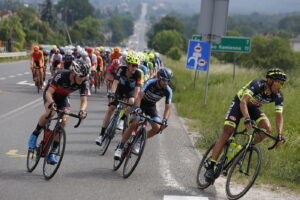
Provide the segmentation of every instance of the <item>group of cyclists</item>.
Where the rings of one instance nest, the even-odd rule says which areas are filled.
[[[70,109],[69,98],[69,94],[76,90],[80,90],[81,99],[79,116],[86,117],[87,98],[89,91],[89,87],[88,76],[93,73],[97,76],[103,76],[107,87],[108,107],[104,117],[99,135],[96,139],[96,144],[101,147],[103,138],[110,119],[120,99],[126,99],[128,103],[133,105],[133,107],[127,107],[121,121],[129,114],[133,114],[133,118],[129,126],[124,132],[114,154],[114,159],[118,160],[122,156],[124,145],[138,124],[137,113],[144,113],[152,118],[151,128],[148,132],[148,138],[154,136],[158,131],[167,127],[171,109],[172,97],[172,89],[168,86],[173,76],[172,70],[164,66],[158,54],[151,52],[136,52],[129,50],[122,51],[119,47],[113,48],[110,54],[103,46],[95,49],[88,47],[84,50],[81,48],[74,48],[73,51],[67,50],[62,57],[61,51],[57,48],[53,49],[53,53],[49,55],[51,65],[53,72],[51,71],[53,77],[46,87],[43,96],[45,109],[45,113],[41,116],[35,129],[31,135],[28,144],[30,148],[36,148],[36,144],[37,138],[47,122],[46,116],[54,109]],[[266,79],[256,79],[251,81],[240,90],[234,98],[230,106],[225,119],[223,130],[214,147],[212,157],[207,160],[205,177],[208,182],[214,182],[214,168],[218,158],[222,151],[223,147],[231,135],[238,126],[241,119],[244,118],[244,125],[247,130],[251,129],[254,122],[258,127],[263,129],[270,133],[272,132],[270,122],[266,115],[260,109],[261,105],[273,102],[275,103],[276,123],[276,130],[278,134],[279,146],[283,144],[285,138],[282,136],[283,128],[283,96],[281,89],[287,79],[287,75],[280,68],[272,68],[266,72]],[[46,62],[42,52],[37,46],[34,46],[31,58],[32,67],[37,66],[43,68]],[[158,115],[156,103],[165,96],[165,106],[162,119]],[[56,165],[57,161],[54,153],[49,155],[49,163]],[[254,142],[258,143],[264,139],[263,135],[259,135]],[[65,126],[68,117],[64,116],[63,121]],[[159,122],[164,125],[160,125],[154,122]],[[64,69],[57,72],[57,69]]]

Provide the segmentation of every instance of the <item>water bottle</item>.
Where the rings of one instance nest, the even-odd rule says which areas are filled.
[[[231,141],[229,145],[227,153],[227,157],[230,159],[234,157],[236,150],[236,146],[237,146],[235,142],[234,143],[234,138],[233,137],[229,139],[231,140]]]

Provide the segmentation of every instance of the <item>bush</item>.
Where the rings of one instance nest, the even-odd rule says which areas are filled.
[[[166,55],[172,59],[175,60],[180,60],[180,59],[182,55],[182,54],[181,50],[177,47],[172,47],[167,53]]]

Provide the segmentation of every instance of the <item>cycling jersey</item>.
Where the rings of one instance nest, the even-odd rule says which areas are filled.
[[[158,79],[151,79],[147,81],[141,90],[141,92],[145,93],[145,94],[141,102],[141,104],[146,104],[144,105],[152,106],[156,104],[161,98],[166,97],[166,99],[165,103],[167,104],[171,104],[172,102],[172,97],[173,95],[172,90],[168,85],[162,88],[159,88],[158,85]]]
[[[118,59],[122,56],[122,53],[113,53],[115,52],[111,53],[109,59],[111,63],[113,61],[111,60]]]
[[[64,63],[64,69],[69,69],[74,59],[74,56],[72,55],[66,55],[66,57],[65,55],[63,59]]]
[[[75,83],[74,82],[71,86],[70,75],[71,71],[69,70],[63,70],[59,72],[58,72],[54,78],[49,82],[45,89],[43,97],[44,101],[45,104],[46,100],[46,96],[45,98],[46,93],[49,88],[50,87],[54,89],[55,91],[53,95],[53,98],[59,109],[64,108],[68,108],[70,107],[69,98],[69,94],[77,90],[81,91],[80,92],[80,96],[87,96],[88,92],[88,81],[86,80],[82,82],[83,83],[79,85]]]
[[[112,80],[116,79],[117,72],[119,68],[116,69],[112,66],[114,65],[110,65],[108,66],[107,67],[107,71],[106,76],[108,76],[108,79]]]
[[[141,86],[141,72],[139,70],[135,70],[135,73],[130,76],[130,78],[127,78],[126,74],[127,68],[126,66],[121,66],[118,71],[115,79],[119,81],[118,88],[127,89],[133,89],[137,86]]]
[[[62,55],[60,54],[56,54],[54,53],[51,58],[50,61],[53,62],[60,63],[62,60]]]
[[[97,56],[97,72],[103,72],[103,61],[101,56]]]
[[[42,60],[44,56],[42,51],[40,50],[37,52],[32,52],[31,54],[31,58],[36,62],[42,61]]]
[[[260,120],[267,118],[265,114],[259,108],[261,105],[273,102],[275,103],[275,112],[283,112],[283,95],[280,91],[278,94],[266,94],[265,91],[267,84],[266,80],[260,79],[256,79],[251,81],[240,90],[238,92],[231,104],[227,112],[225,119],[225,124],[230,126],[237,127],[243,115],[240,109],[240,102],[244,95],[250,95],[250,102],[247,106],[249,114],[251,119],[256,121],[256,124],[258,124]]]

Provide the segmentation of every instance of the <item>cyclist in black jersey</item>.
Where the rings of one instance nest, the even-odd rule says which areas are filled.
[[[162,127],[158,124],[152,121],[151,123],[152,128],[148,131],[147,136],[149,138],[155,135],[160,130],[162,130],[167,127],[167,121],[170,115],[171,106],[172,98],[172,90],[168,85],[173,75],[172,71],[168,68],[161,68],[157,73],[157,79],[151,79],[147,81],[139,93],[135,101],[134,106],[134,113],[140,113],[144,112],[145,114],[150,116],[153,121],[161,122],[164,124]],[[115,152],[114,157],[116,160],[120,159],[123,152],[124,145],[138,125],[139,120],[135,117],[131,123],[122,136],[121,142]],[[166,97],[165,106],[163,117],[163,121],[159,118],[156,108],[156,104],[162,97]]]
[[[118,104],[117,99],[121,99],[124,98],[128,99],[128,103],[133,104],[135,99],[137,95],[140,90],[141,84],[141,73],[138,69],[139,61],[137,57],[133,55],[128,55],[126,58],[127,66],[121,66],[118,70],[113,82],[111,90],[111,93],[108,94],[108,98],[112,100],[108,105],[108,109],[104,117],[100,134],[96,140],[96,144],[100,146],[102,145],[103,136],[108,125],[111,117],[114,111]],[[125,111],[125,113],[121,120],[124,120],[125,116],[129,114],[132,109],[128,107]]]
[[[69,98],[69,94],[77,90],[80,90],[80,110],[79,114],[82,119],[86,116],[87,98],[88,88],[87,77],[89,70],[89,66],[85,62],[79,61],[75,61],[72,65],[72,70],[63,70],[56,74],[56,76],[49,83],[45,89],[43,97],[44,101],[44,106],[46,111],[40,118],[36,127],[36,128],[30,136],[28,143],[29,148],[32,149],[36,148],[36,143],[38,136],[41,132],[44,127],[50,119],[45,118],[50,114],[51,110],[60,109],[70,110]],[[57,162],[55,154],[49,154],[48,160],[52,164],[56,164]],[[66,114],[63,118],[62,126],[65,127],[68,118]]]
[[[259,108],[261,105],[269,103],[274,102],[275,106],[276,128],[278,135],[278,139],[281,140],[278,144],[278,146],[282,145],[284,141],[282,136],[283,126],[283,96],[281,89],[284,83],[287,79],[286,75],[281,69],[275,68],[267,71],[266,76],[266,80],[260,79],[256,79],[251,81],[238,92],[231,104],[227,113],[222,133],[216,143],[214,147],[211,159],[208,162],[208,167],[206,172],[204,175],[208,183],[214,181],[214,168],[216,161],[220,155],[222,151],[223,147],[231,135],[237,127],[240,121],[240,119],[244,117],[244,125],[247,130],[251,129],[254,120],[258,127],[263,129],[270,133],[272,132],[271,124],[267,117]],[[260,133],[255,139],[255,143],[261,142],[266,136]]]

